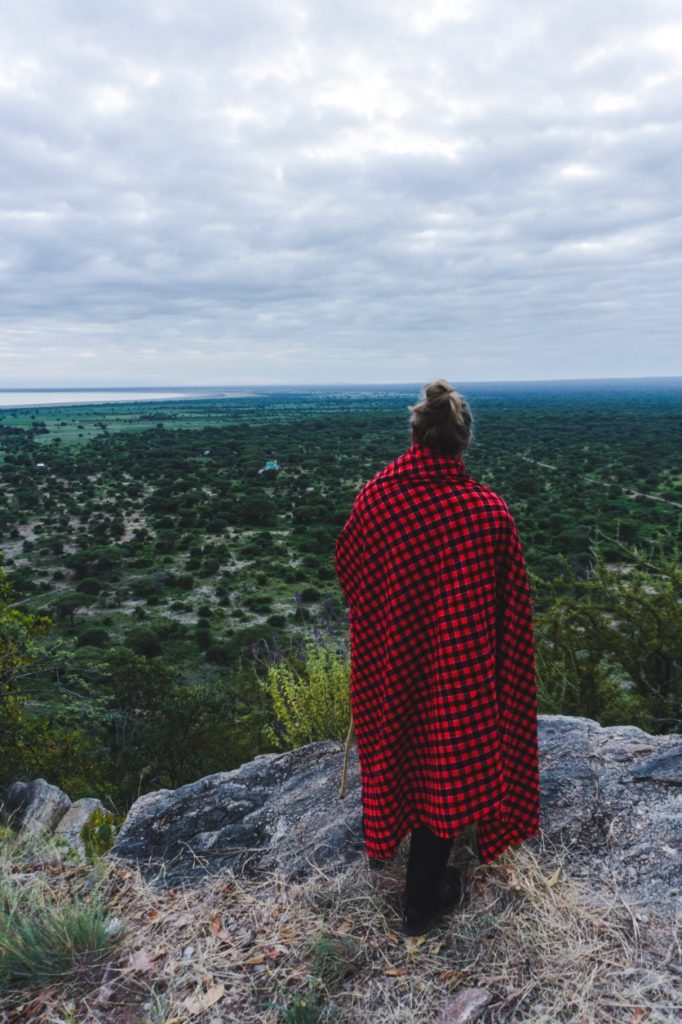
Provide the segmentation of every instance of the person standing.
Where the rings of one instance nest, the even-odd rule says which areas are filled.
[[[473,438],[473,418],[467,401],[444,379],[425,384],[419,403],[410,407],[411,446],[361,486],[335,547],[335,570],[349,609],[351,652],[351,704],[361,775],[363,837],[369,858],[388,860],[409,832],[411,839],[402,903],[404,933],[422,935],[465,898],[462,874],[446,864],[456,835],[475,821],[479,860],[486,863],[540,831],[537,708],[532,603],[524,556],[514,518],[505,500],[470,475],[461,457]]]

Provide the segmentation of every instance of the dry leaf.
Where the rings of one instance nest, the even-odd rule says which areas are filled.
[[[129,965],[132,969],[141,973],[147,973],[153,969],[153,958],[144,950],[138,950],[134,953],[130,955],[129,961]]]
[[[264,947],[264,952],[269,959],[275,961],[284,953],[288,952],[288,948],[280,944],[275,944],[275,945]]]
[[[395,944],[401,944],[401,940],[397,934],[391,930],[387,930],[385,934],[389,941]]]
[[[147,921],[154,921],[158,919],[161,915],[158,909],[153,908],[148,911],[147,916]]]
[[[244,960],[243,963],[246,965],[256,965],[265,963],[266,959],[265,955],[258,954]]]
[[[222,927],[222,919],[220,914],[217,914],[211,921],[209,925],[209,932],[222,941],[226,941],[231,938],[230,934]]]
[[[407,967],[390,967],[385,970],[385,974],[388,976],[397,977],[404,976],[407,972]]]
[[[446,969],[438,974],[438,980],[445,982],[461,978],[462,974],[461,970],[451,969]]]
[[[346,919],[342,921],[336,930],[340,934],[346,934],[350,932],[352,928],[352,922]]]
[[[548,888],[554,887],[557,883],[561,874],[562,868],[560,864],[552,875],[547,881]]]
[[[166,923],[174,927],[181,928],[194,923],[194,919],[187,912],[181,912],[170,916],[166,919]]]
[[[198,1014],[208,1009],[217,1003],[225,995],[225,987],[222,983],[212,987],[212,988],[202,995],[189,998],[185,1000],[184,1006],[189,1014]]]

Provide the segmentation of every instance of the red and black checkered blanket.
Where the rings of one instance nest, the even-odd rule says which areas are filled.
[[[410,828],[423,824],[442,837],[453,836],[475,820],[479,858],[488,863],[510,845],[516,845],[540,830],[537,715],[534,640],[531,598],[524,557],[514,519],[505,500],[470,476],[462,459],[446,456],[417,442],[363,485],[336,543],[336,571],[350,610],[351,700],[361,773],[364,840],[369,857],[389,858]]]

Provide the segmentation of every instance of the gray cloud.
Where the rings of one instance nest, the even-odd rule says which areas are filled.
[[[682,20],[677,3],[539,2],[439,0],[430,4],[345,0],[234,3],[43,1],[7,4],[0,61],[0,366],[4,385],[165,384],[412,381],[438,374],[457,380],[680,374],[678,350],[682,136]]]

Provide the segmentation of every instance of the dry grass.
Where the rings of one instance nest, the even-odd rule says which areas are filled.
[[[438,1020],[445,1002],[462,986],[485,986],[493,996],[481,1020],[487,1024],[666,1024],[680,1018],[682,1003],[673,1001],[675,975],[679,984],[680,945],[671,918],[657,920],[626,903],[616,891],[596,893],[560,868],[564,851],[543,852],[541,861],[526,847],[508,851],[491,865],[470,867],[471,899],[425,939],[404,939],[399,933],[398,901],[403,882],[405,849],[381,870],[370,869],[365,860],[333,878],[319,872],[297,885],[276,874],[257,881],[221,874],[191,889],[165,891],[143,880],[138,872],[113,861],[102,861],[91,879],[123,926],[123,944],[108,965],[32,993],[8,995],[0,1005],[0,1019],[13,1024],[99,1024],[177,1024],[235,1022],[242,1024],[356,1024],[427,1024]],[[57,898],[70,899],[82,892],[90,869],[53,865],[45,874]],[[31,884],[32,869],[12,867],[17,885]]]

